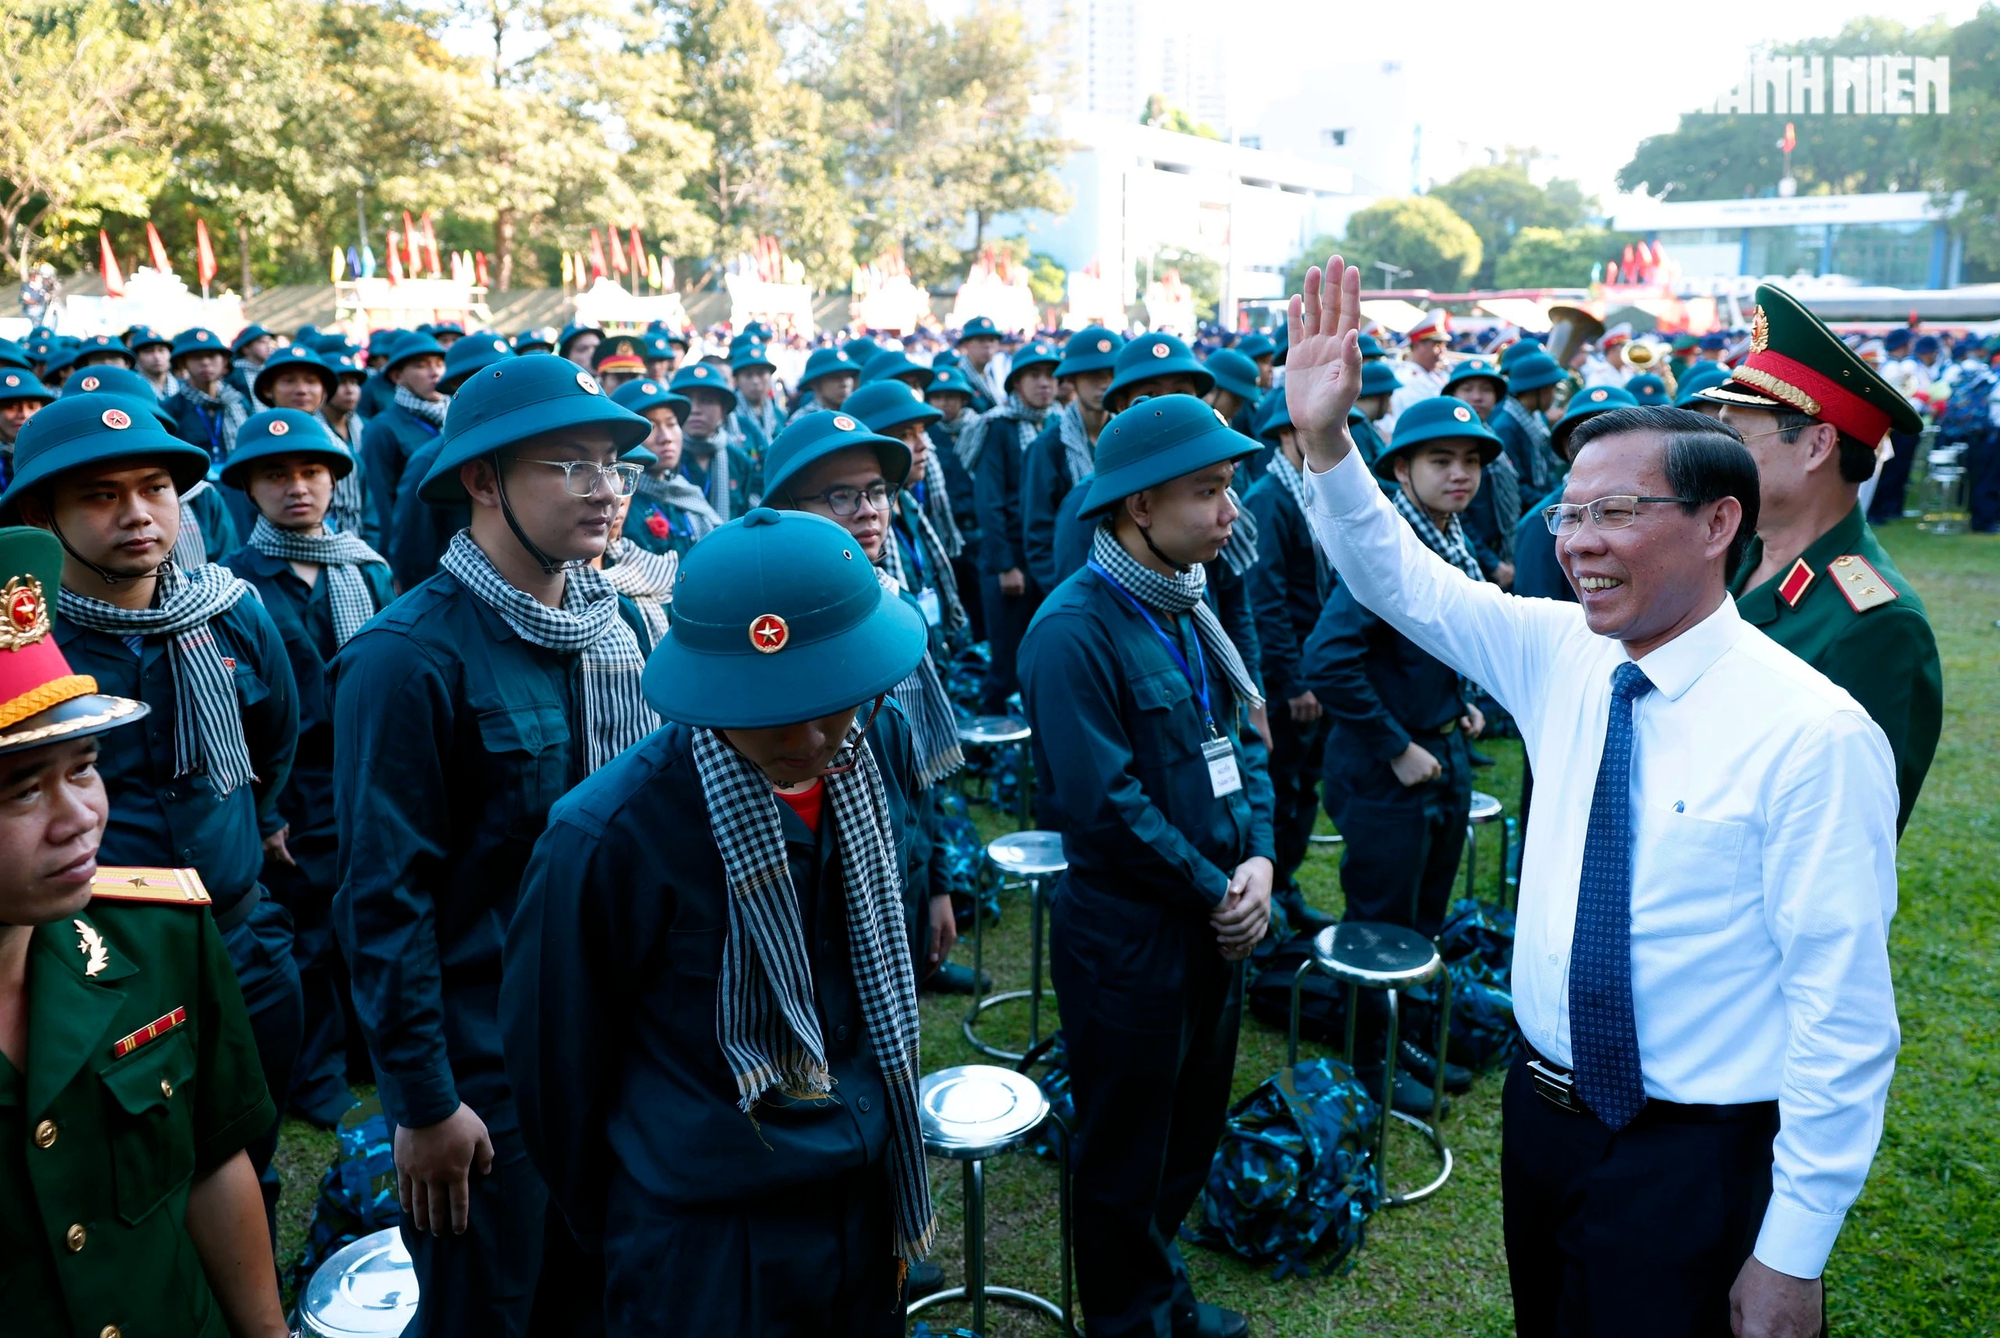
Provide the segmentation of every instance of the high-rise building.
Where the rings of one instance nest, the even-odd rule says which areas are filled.
[[[1158,96],[1196,121],[1226,135],[1230,121],[1227,37],[1216,29],[1212,10],[1199,7],[1190,0],[1024,0],[1023,10],[1031,29],[1049,52],[1051,82],[1060,106],[1071,113],[1135,120],[1143,116],[1150,98]]]

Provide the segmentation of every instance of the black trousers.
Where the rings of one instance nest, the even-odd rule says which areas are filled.
[[[354,1102],[348,1079],[348,1034],[344,994],[350,985],[329,918],[331,900],[338,883],[332,842],[300,837],[289,842],[297,867],[268,861],[265,873],[272,897],[290,913],[295,931],[292,950],[302,993],[302,1036],[288,1094],[272,1093],[281,1110],[294,1109],[319,1126],[331,1126]]]
[[[298,971],[293,956],[293,931],[289,912],[265,895],[243,921],[222,932],[223,941],[238,978],[265,1081],[279,1112],[269,1129],[245,1148],[259,1179],[274,1246],[276,1239],[275,1208],[282,1187],[274,1162],[284,1110],[283,1094],[288,1092],[301,1038],[302,998]]]
[[[1866,518],[1872,525],[1902,519],[1908,482],[1921,436],[1891,433],[1892,457],[1882,465],[1868,509]]]
[[[1516,1318],[1520,1338],[1729,1338],[1729,1291],[1752,1250],[1771,1194],[1772,1145],[1779,1126],[1776,1102],[1729,1108],[1674,1108],[1651,1102],[1634,1122],[1615,1135],[1591,1114],[1562,1110],[1535,1093],[1523,1059],[1517,1059],[1506,1080],[1503,1096],[1502,1178],[1505,1240]],[[1681,1122],[1703,1112],[1727,1118]]]
[[[546,1187],[527,1155],[519,1131],[493,1133],[494,1159],[489,1175],[471,1174],[468,1225],[464,1235],[419,1233],[406,1216],[401,1225],[401,1237],[411,1254],[421,1295],[404,1338],[523,1338],[528,1335],[541,1272],[550,1213]]]
[[[1221,958],[1203,912],[1125,900],[1063,880],[1052,909],[1051,967],[1074,1086],[1078,1120],[1074,1178],[1074,1233],[1079,1293],[1090,1338],[1170,1338],[1175,1315],[1191,1316],[1195,1299],[1174,1239],[1206,1178],[1222,1129],[1234,1067],[1242,1004],[1242,970]]]
[[[1284,700],[1272,698],[1268,712],[1273,744],[1269,757],[1269,772],[1275,795],[1274,819],[1275,863],[1274,888],[1281,893],[1292,886],[1309,848],[1309,839],[1319,814],[1319,788],[1328,723],[1326,716],[1305,725],[1294,722]]]
[[[1978,440],[1969,443],[1964,457],[1969,490],[1970,528],[1977,532],[1991,533],[2000,528],[2000,428],[1983,433]]]
[[[752,1338],[895,1338],[904,1331],[901,1293],[891,1246],[893,1235],[888,1172],[880,1165],[762,1199],[688,1208],[660,1203],[621,1178],[612,1181],[605,1224],[606,1332],[611,1338],[650,1338],[670,1334]]]
[[[1020,642],[1045,595],[1030,575],[1022,596],[1003,596],[997,575],[981,577],[980,588],[984,605],[986,630],[991,652],[990,668],[982,689],[980,713],[995,715],[1007,712],[1007,699],[1019,690],[1017,659]]]
[[[1464,848],[1471,789],[1470,768],[1463,734],[1421,735],[1414,740],[1437,757],[1442,773],[1434,780],[1407,788],[1397,781],[1388,763],[1365,755],[1352,735],[1335,725],[1325,747],[1324,806],[1344,838],[1340,880],[1346,900],[1345,920],[1401,924],[1432,938],[1440,931]]]

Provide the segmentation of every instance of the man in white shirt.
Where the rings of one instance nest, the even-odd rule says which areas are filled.
[[[1853,698],[1739,618],[1726,586],[1756,527],[1756,469],[1739,438],[1699,415],[1661,408],[1607,412],[1582,429],[1557,519],[1558,557],[1581,603],[1523,599],[1463,577],[1421,545],[1355,456],[1344,423],[1360,381],[1357,275],[1335,257],[1292,304],[1287,403],[1305,453],[1314,532],[1353,597],[1424,649],[1484,686],[1518,719],[1536,778],[1535,818],[1525,852],[1513,981],[1518,1022],[1532,1052],[1509,1073],[1504,1099],[1503,1188],[1517,1331],[1524,1335],[1711,1334],[1811,1338],[1824,1324],[1820,1274],[1878,1143],[1899,1034],[1885,949],[1894,907],[1896,786],[1887,740]]]

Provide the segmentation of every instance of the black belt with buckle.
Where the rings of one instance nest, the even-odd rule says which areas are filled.
[[[1648,1097],[1635,1123],[1642,1121],[1681,1124],[1721,1123],[1752,1119],[1770,1119],[1775,1129],[1778,1111],[1775,1100],[1734,1104],[1685,1104]],[[1524,1042],[1525,1066],[1534,1089],[1543,1099],[1564,1110],[1583,1115],[1595,1115],[1577,1092],[1574,1071],[1546,1059]]]

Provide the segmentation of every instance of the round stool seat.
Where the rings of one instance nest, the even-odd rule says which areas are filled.
[[[1009,1069],[988,1065],[969,1065],[945,1069],[923,1077],[920,1086],[920,1124],[928,1154],[961,1160],[981,1160],[1017,1146],[1047,1118],[1050,1109],[1047,1097],[1031,1078]]]
[[[998,716],[982,716],[958,723],[957,732],[960,743],[978,746],[1002,746],[1018,744],[1032,738],[1033,730],[1029,722],[1022,718],[1002,715]]]
[[[1504,812],[1503,804],[1497,798],[1484,792],[1472,791],[1468,821],[1474,824],[1483,824],[1498,820]]]
[[[1363,922],[1342,922],[1322,930],[1313,940],[1313,964],[1336,979],[1368,987],[1398,989],[1427,982],[1442,969],[1442,961],[1433,942],[1411,929],[1387,924]]]
[[[417,1309],[419,1290],[415,1268],[396,1228],[372,1233],[338,1251],[316,1271],[298,1305],[303,1333],[321,1338],[360,1338],[364,1335],[399,1335],[405,1330]]]
[[[1044,877],[1064,872],[1067,865],[1060,833],[1040,830],[1027,830],[1000,837],[989,843],[986,853],[992,864],[1004,873],[1019,877]]]

